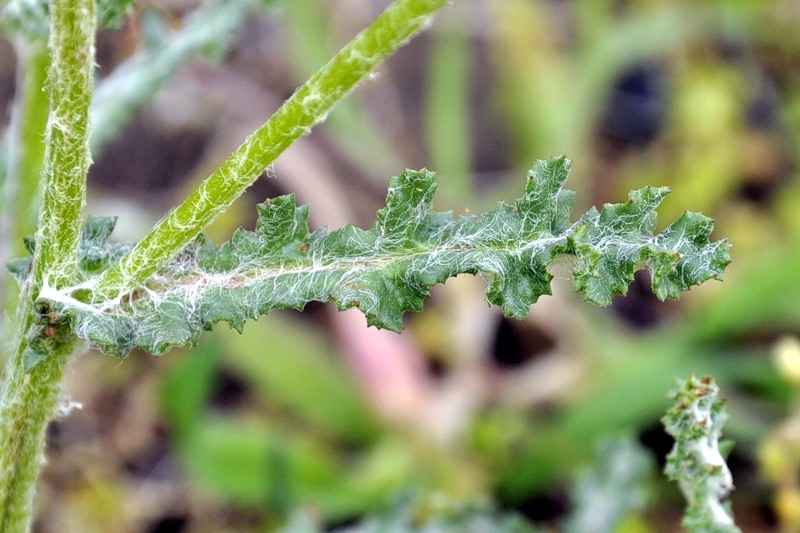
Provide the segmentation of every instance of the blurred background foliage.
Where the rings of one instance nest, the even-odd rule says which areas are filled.
[[[518,197],[533,160],[564,153],[576,161],[568,186],[579,193],[575,214],[592,205],[624,201],[629,188],[668,184],[674,191],[659,211],[662,228],[686,209],[703,212],[717,220],[715,238],[729,238],[734,246],[726,280],[694,289],[678,302],[659,303],[650,292],[647,276],[638,276],[628,295],[602,310],[579,301],[565,276],[555,272],[554,295],[540,300],[525,321],[507,320],[483,301],[484,281],[462,276],[435,290],[423,313],[408,317],[403,335],[368,329],[362,315],[313,304],[303,312],[275,312],[237,334],[220,325],[193,350],[175,351],[158,360],[136,353],[123,363],[91,354],[78,361],[70,378],[71,395],[84,408],[53,424],[35,531],[253,532],[282,530],[299,533],[354,524],[363,516],[386,516],[351,531],[403,531],[398,524],[425,524],[430,516],[460,517],[419,531],[501,531],[470,515],[470,508],[507,513],[502,531],[528,531],[518,517],[525,517],[544,530],[645,532],[678,531],[682,502],[677,490],[655,475],[671,445],[660,425],[674,377],[711,373],[721,386],[731,419],[724,433],[736,442],[730,460],[737,486],[733,510],[744,531],[800,531],[800,341],[800,145],[800,6],[794,0],[501,0],[458,0],[442,12],[428,31],[405,47],[314,131],[285,153],[248,194],[207,232],[217,241],[255,220],[255,203],[290,191],[310,206],[313,226],[371,225],[389,177],[409,168],[429,167],[439,173],[438,209],[480,211],[498,200]],[[152,101],[135,109],[113,138],[96,147],[90,178],[90,213],[121,216],[115,239],[134,240],[209,173],[311,73],[387,5],[387,0],[275,0],[248,15],[222,44],[196,47],[174,61]],[[99,33],[99,81],[136,53],[153,52],[177,39],[195,0],[142,0],[120,30]],[[14,54],[8,43],[0,43],[0,100],[13,98]]]

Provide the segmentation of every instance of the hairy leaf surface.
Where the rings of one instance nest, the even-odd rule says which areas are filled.
[[[421,310],[429,288],[461,273],[480,274],[488,281],[487,299],[509,316],[523,318],[541,295],[550,293],[550,264],[564,255],[573,258],[563,262],[573,274],[575,287],[586,300],[601,305],[610,305],[612,296],[625,293],[636,269],[649,268],[658,298],[677,298],[682,291],[711,278],[720,279],[729,260],[727,241],[708,242],[713,222],[700,214],[686,213],[658,235],[653,235],[656,219],[655,209],[669,190],[649,187],[631,192],[628,203],[605,205],[601,212],[593,208],[573,224],[568,220],[574,193],[563,188],[571,163],[564,157],[536,163],[530,172],[524,195],[511,205],[502,202],[486,213],[457,215],[433,211],[431,204],[436,188],[433,172],[407,171],[390,181],[386,207],[379,211],[374,226],[367,230],[349,226],[330,232],[326,229],[308,232],[308,206],[296,207],[293,195],[276,198],[258,207],[259,218],[254,231],[237,230],[229,241],[219,246],[201,237],[169,265],[132,294],[110,302],[90,302],[94,274],[118,259],[122,249],[105,244],[114,222],[110,219],[90,220],[83,243],[82,284],[63,290],[43,290],[42,297],[51,308],[68,316],[78,336],[94,343],[106,353],[124,356],[135,346],[157,355],[174,346],[194,343],[202,331],[223,320],[240,331],[247,319],[256,318],[278,307],[303,308],[309,301],[334,302],[340,310],[358,306],[370,325],[400,331],[404,312]]]

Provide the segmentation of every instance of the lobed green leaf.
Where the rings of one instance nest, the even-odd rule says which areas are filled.
[[[523,318],[541,295],[551,294],[549,266],[563,255],[573,258],[565,263],[573,273],[575,287],[586,300],[608,306],[613,296],[625,293],[636,269],[650,269],[655,293],[661,298],[676,298],[684,291],[711,278],[720,279],[729,260],[727,241],[709,242],[712,220],[698,214],[687,213],[662,232],[653,236],[656,217],[654,210],[667,193],[667,189],[647,188],[632,192],[627,203],[605,205],[600,213],[594,208],[573,224],[568,220],[574,193],[563,189],[571,162],[562,157],[536,163],[529,174],[524,196],[511,205],[502,202],[486,213],[475,215],[433,211],[431,204],[436,188],[433,172],[407,171],[390,181],[386,207],[379,211],[374,226],[367,230],[349,226],[330,232],[326,229],[308,232],[308,206],[296,207],[293,195],[276,198],[258,207],[259,217],[254,231],[237,230],[229,241],[219,246],[201,237],[140,288],[122,300],[92,302],[90,295],[95,276],[119,258],[120,248],[105,245],[113,225],[113,219],[90,220],[82,242],[82,284],[41,295],[50,307],[68,315],[78,336],[92,342],[106,353],[123,356],[136,347],[157,355],[174,346],[194,343],[202,331],[223,320],[240,331],[246,321],[283,307],[301,309],[310,301],[335,302],[340,310],[357,307],[366,315],[369,325],[400,331],[404,312],[421,310],[430,287],[462,273],[484,276],[488,282],[487,299],[509,316]]]

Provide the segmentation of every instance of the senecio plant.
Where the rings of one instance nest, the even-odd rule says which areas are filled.
[[[488,282],[487,299],[508,315],[522,319],[539,296],[550,293],[548,266],[565,256],[577,290],[589,301],[603,306],[625,291],[637,268],[651,271],[654,292],[661,298],[677,298],[682,291],[711,278],[720,279],[729,259],[727,242],[708,242],[713,222],[701,214],[687,212],[662,232],[654,235],[655,209],[669,190],[650,187],[631,192],[628,202],[590,210],[574,223],[569,218],[574,194],[563,188],[571,163],[564,156],[534,164],[522,196],[511,205],[500,203],[486,213],[456,216],[430,207],[436,188],[433,172],[408,170],[390,180],[386,204],[369,230],[349,226],[333,231],[308,229],[308,206],[297,207],[292,195],[273,199],[260,206],[255,231],[239,230],[218,247],[200,233],[241,194],[291,144],[325,118],[330,109],[382,61],[426,25],[447,0],[396,0],[300,88],[182,203],[174,208],[136,245],[109,244],[114,218],[85,218],[86,179],[92,152],[109,137],[120,113],[130,113],[142,94],[156,89],[183,55],[209,44],[196,35],[225,35],[257,1],[245,0],[211,3],[187,25],[183,40],[157,58],[137,57],[118,68],[128,74],[133,89],[112,75],[99,86],[93,103],[95,30],[98,18],[104,24],[117,24],[133,0],[0,0],[0,27],[9,33],[18,51],[21,81],[12,127],[7,131],[3,170],[7,237],[21,234],[26,226],[24,206],[39,205],[34,235],[24,241],[30,256],[8,263],[19,287],[16,309],[6,325],[6,359],[0,396],[0,532],[13,533],[29,530],[35,482],[43,461],[47,423],[66,405],[61,381],[72,358],[89,347],[122,357],[136,347],[157,355],[173,347],[194,343],[202,332],[221,320],[240,330],[246,321],[283,307],[302,309],[308,301],[334,302],[339,309],[360,308],[370,325],[400,331],[404,312],[421,310],[429,288],[463,272],[483,276]],[[22,253],[15,238],[3,242],[4,254]],[[206,32],[190,32],[207,23]]]
[[[666,430],[676,441],[668,457],[664,472],[672,480],[677,482],[687,502],[683,525],[689,532],[720,533],[742,533],[735,524],[727,502],[720,501],[727,497],[734,488],[731,473],[720,450],[721,429],[727,419],[723,402],[720,398],[718,387],[711,377],[705,376],[701,380],[693,376],[685,381],[679,381],[669,395],[673,398],[673,405],[662,421]]]

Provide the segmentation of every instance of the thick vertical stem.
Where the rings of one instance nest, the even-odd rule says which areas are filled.
[[[61,392],[61,381],[75,342],[53,343],[47,358],[30,371],[25,370],[26,334],[33,324],[33,301],[28,297],[24,297],[17,311],[17,317],[29,317],[18,325],[14,343],[15,350],[7,364],[0,408],[0,498],[0,530],[4,533],[26,533],[30,527],[36,480],[43,461],[47,425],[55,413]]]
[[[50,105],[47,128],[44,170],[45,185],[31,279],[23,289],[15,317],[11,356],[6,364],[0,397],[0,530],[4,533],[25,533],[30,526],[35,483],[43,460],[47,424],[55,415],[64,372],[76,343],[73,336],[61,340],[52,325],[37,323],[36,298],[43,287],[61,287],[73,281],[83,215],[86,178],[90,162],[89,149],[89,107],[93,82],[95,21],[93,0],[50,0],[51,23],[49,41],[51,64],[48,74]],[[32,356],[38,364],[31,366]],[[36,353],[32,354],[34,341]]]
[[[44,173],[45,187],[33,266],[34,297],[42,286],[58,287],[69,283],[75,269],[86,195],[86,178],[91,160],[89,152],[89,110],[93,85],[95,17],[93,0],[52,0],[51,5],[51,29],[49,45],[51,52],[51,63],[48,80],[50,103]]]
[[[190,242],[252,184],[263,171],[270,164],[297,139],[323,120],[332,107],[348,93],[376,66],[426,25],[436,11],[446,4],[448,0],[396,0],[369,26],[358,35],[290,97],[263,126],[255,132],[193,193],[166,217],[118,263],[100,276],[93,291],[95,300],[104,301],[122,296],[144,281],[162,267]]]

